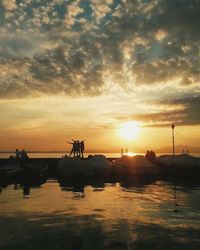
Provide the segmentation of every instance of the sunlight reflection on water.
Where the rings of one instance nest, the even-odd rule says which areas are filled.
[[[64,185],[60,186],[56,180],[49,180],[39,188],[30,188],[29,194],[24,195],[23,188],[18,185],[10,185],[2,189],[0,197],[0,240],[0,245],[1,249],[90,249],[190,249],[199,249],[200,209],[198,201],[200,197],[199,187],[177,186],[175,191],[175,186],[167,182],[159,181],[146,185],[144,184],[136,185],[124,183],[108,184],[98,183],[86,186],[80,185],[69,187]]]

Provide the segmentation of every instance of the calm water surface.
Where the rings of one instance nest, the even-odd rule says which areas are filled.
[[[9,249],[17,250],[30,249],[63,249],[84,250],[89,249],[93,250],[122,249],[161,249],[200,250],[200,187],[188,185],[175,185],[162,181],[139,185],[127,183],[106,184],[96,183],[92,185],[84,186],[79,184],[71,186],[66,183],[59,184],[57,180],[48,180],[44,183],[27,185],[12,184],[1,189],[0,200],[0,250]]]

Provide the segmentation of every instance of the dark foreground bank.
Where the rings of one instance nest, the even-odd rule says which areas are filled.
[[[136,157],[114,158],[105,158],[109,164],[109,171],[104,171],[105,173],[101,174],[96,172],[91,175],[82,175],[79,171],[75,171],[69,175],[59,176],[57,169],[60,162],[66,159],[52,158],[34,158],[30,159],[31,164],[47,166],[47,170],[45,167],[45,176],[48,177],[65,179],[66,177],[70,179],[78,179],[76,180],[85,179],[91,181],[91,179],[101,179],[104,181],[119,181],[130,176],[135,177],[138,181],[139,177],[144,179],[153,178],[163,178],[181,179],[192,180],[196,181],[200,180],[200,166],[187,166],[179,164],[180,165],[164,164],[160,164],[160,160],[147,161],[144,157],[140,156],[140,158],[145,159],[145,161],[140,162],[140,165],[136,167],[136,163],[131,161]],[[0,159],[0,170],[2,169],[9,160],[10,159]],[[72,158],[67,158],[70,159],[71,169],[75,169],[76,165],[76,159]],[[69,166],[65,162],[62,169],[68,169]],[[87,159],[81,160],[87,164]],[[144,163],[148,163],[151,165],[144,166]],[[149,169],[153,169],[153,171],[149,171]],[[82,170],[82,167],[77,168]],[[29,175],[30,178],[30,172]]]

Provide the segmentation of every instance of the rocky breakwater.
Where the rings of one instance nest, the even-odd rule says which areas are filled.
[[[159,174],[159,170],[158,166],[157,166],[146,159],[144,156],[140,155],[137,155],[132,157],[124,156],[115,162],[115,171],[118,176],[122,176],[127,177],[125,176],[151,175],[155,175]]]
[[[164,164],[164,168],[163,169],[169,174],[174,174],[180,176],[191,177],[195,178],[194,177],[198,178],[200,175],[200,158],[195,157],[187,154],[181,154],[179,155],[162,155],[156,158],[157,162],[160,162]]]
[[[103,156],[94,156],[85,160],[77,158],[71,158],[67,157],[60,160],[58,164],[57,169],[58,177],[65,178],[73,178],[78,177],[89,178],[118,179],[123,178],[128,176],[149,175],[155,175],[159,173],[159,168],[155,165],[148,161],[145,157],[140,155],[132,157],[125,156],[119,159],[114,162],[111,162]]]
[[[85,178],[90,178],[88,179],[100,177],[98,178],[105,178],[109,176],[110,176],[114,166],[112,162],[108,161],[103,155],[95,155],[97,156],[90,157],[87,159],[83,160],[79,158],[72,158],[66,157],[59,160],[57,167],[57,173],[59,178],[78,178],[76,177]]]

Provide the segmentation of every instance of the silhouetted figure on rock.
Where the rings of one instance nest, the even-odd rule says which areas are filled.
[[[150,151],[149,154],[149,158],[153,160],[156,158],[156,155],[154,151]]]
[[[74,158],[75,157],[77,145],[76,146],[76,141],[72,140],[74,142],[67,142],[68,144],[72,144],[72,148],[70,153],[69,156],[70,158],[73,153]]]
[[[167,164],[159,160],[156,156],[155,152],[151,150],[152,151],[147,150],[145,157],[148,161],[157,166],[161,167],[165,167],[166,165]]]
[[[80,146],[80,152],[81,158],[84,158],[84,152],[85,148],[84,141],[81,141]]]
[[[21,159],[21,153],[17,148],[15,152],[16,158],[17,159]]]
[[[75,155],[78,157],[80,157],[80,143],[78,139],[76,142]]]
[[[151,160],[155,160],[156,159],[156,155],[154,151],[150,150],[152,151],[147,150],[145,157],[146,159]]]
[[[72,144],[72,148],[70,153],[69,156],[70,158],[73,153],[74,158],[75,157],[79,157],[84,158],[84,150],[85,148],[84,141],[81,141],[81,142],[78,140],[76,140],[76,141],[72,139],[73,142],[68,142],[66,143]]]
[[[29,158],[26,151],[23,149],[21,153],[21,158],[22,160],[26,160],[29,159]]]

